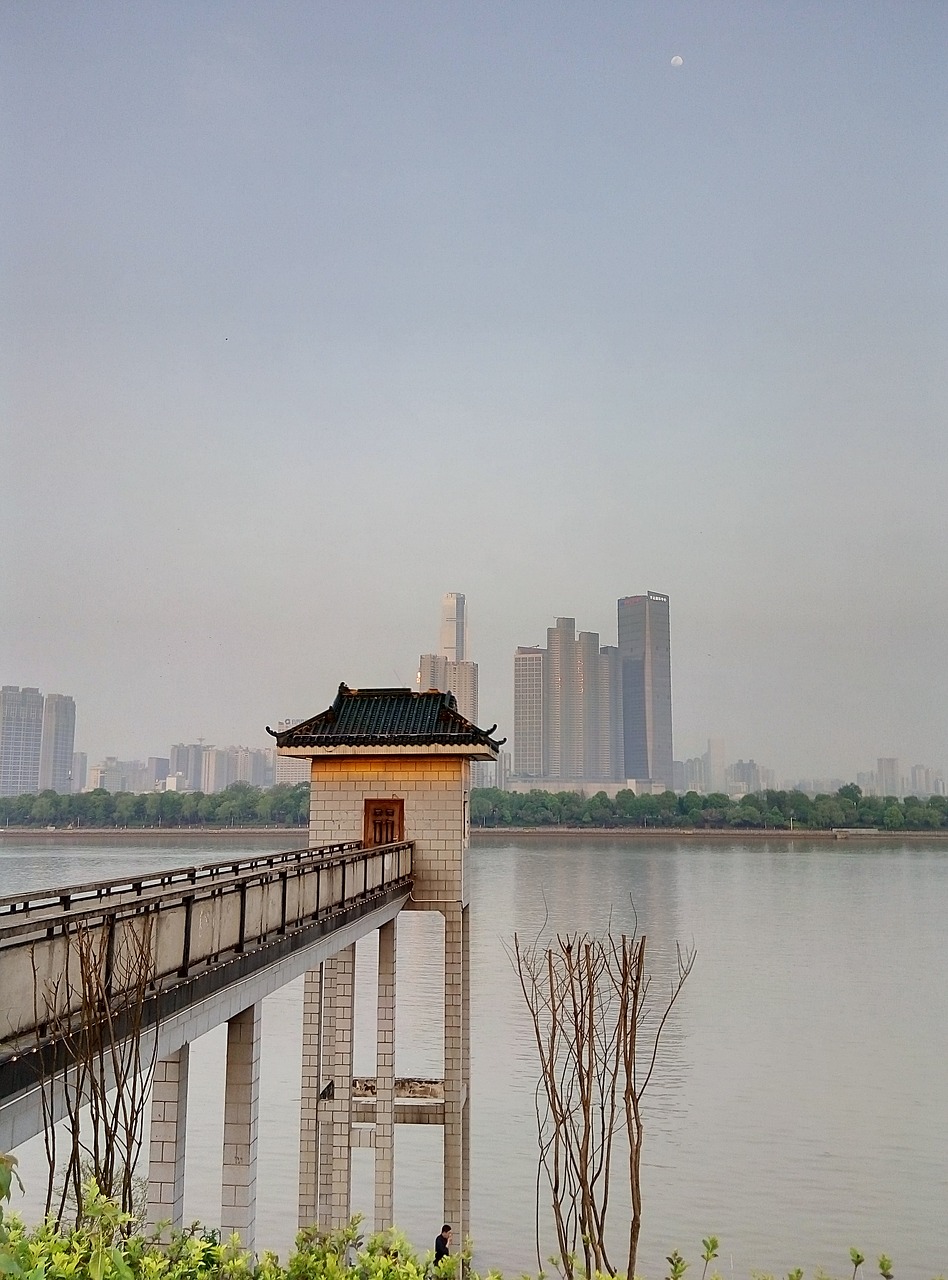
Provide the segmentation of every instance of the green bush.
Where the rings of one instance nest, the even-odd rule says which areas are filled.
[[[344,1231],[325,1232],[314,1226],[300,1232],[285,1268],[274,1253],[265,1252],[258,1258],[243,1248],[237,1235],[223,1242],[217,1232],[203,1230],[197,1222],[184,1232],[158,1228],[151,1234],[132,1234],[133,1220],[113,1201],[102,1195],[93,1179],[86,1184],[81,1221],[76,1227],[56,1227],[51,1220],[27,1229],[17,1214],[4,1213],[3,1202],[9,1200],[14,1181],[18,1182],[15,1157],[0,1154],[0,1276],[18,1280],[461,1280],[479,1280],[470,1267],[470,1247],[434,1266],[430,1253],[419,1258],[405,1236],[395,1230],[375,1234],[364,1243],[357,1216]],[[718,1239],[712,1236],[703,1241],[701,1280],[722,1280],[718,1273],[707,1275],[709,1263],[718,1256]],[[689,1264],[676,1249],[668,1258],[668,1280],[681,1280]],[[877,1260],[881,1280],[893,1280],[893,1263],[883,1255]],[[854,1279],[864,1259],[856,1249],[849,1250]],[[803,1270],[795,1270],[786,1280],[803,1280]],[[490,1273],[484,1280],[501,1280],[500,1276]],[[816,1280],[831,1280],[819,1271]]]

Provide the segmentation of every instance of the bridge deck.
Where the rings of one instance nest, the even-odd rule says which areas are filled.
[[[230,988],[341,931],[350,936],[361,918],[375,918],[380,909],[404,899],[411,887],[412,843],[406,842],[373,848],[350,843],[271,854],[0,899],[0,1107],[67,1065],[64,1029],[89,1016],[90,968],[94,993],[119,1021],[128,1017],[129,992],[141,992],[141,1005],[134,1013],[138,1027],[153,1028],[197,1002],[213,1000]],[[85,996],[82,954],[85,949]]]

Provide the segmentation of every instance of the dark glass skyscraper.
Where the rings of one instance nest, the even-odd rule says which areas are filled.
[[[674,784],[673,769],[669,601],[666,595],[649,592],[643,596],[626,597],[618,600],[618,645],[622,679],[623,739],[626,778],[658,781],[671,790]]]

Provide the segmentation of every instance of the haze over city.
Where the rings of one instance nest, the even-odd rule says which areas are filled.
[[[881,756],[948,764],[945,420],[948,299],[945,46],[948,16],[942,4],[496,4],[12,4],[0,16],[7,429],[3,445],[1,681],[75,696],[82,751],[146,756],[196,738],[268,746],[264,725],[326,708],[339,685],[413,685],[419,655],[433,649],[442,594],[466,593],[483,724],[512,732],[512,655],[565,615],[614,644],[616,598],[654,589],[670,596],[675,756],[698,754],[712,734],[786,775],[853,776]]]

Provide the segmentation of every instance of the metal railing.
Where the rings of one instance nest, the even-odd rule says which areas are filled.
[[[350,912],[411,883],[412,842],[366,848],[358,841],[208,864],[0,899],[0,989],[4,993],[0,1015],[0,1047],[34,1028],[37,986],[68,970],[73,961],[71,940],[81,928],[98,945],[111,978],[113,959],[127,949],[131,930],[141,937],[147,926],[153,990],[169,980],[180,982],[225,960],[310,928],[318,920],[332,928],[332,916]]]

